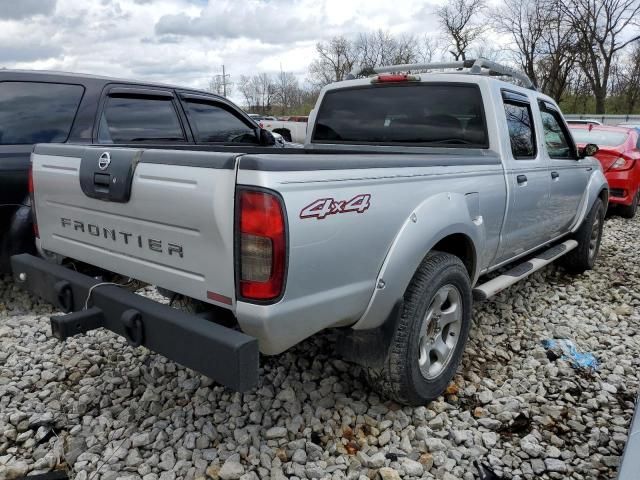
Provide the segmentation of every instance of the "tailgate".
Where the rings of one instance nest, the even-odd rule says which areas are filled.
[[[92,147],[65,145],[37,145],[32,156],[36,212],[42,248],[75,259],[205,301],[231,307],[234,296],[234,239],[235,154],[198,151]]]

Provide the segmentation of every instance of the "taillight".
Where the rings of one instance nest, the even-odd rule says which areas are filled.
[[[628,170],[632,168],[635,160],[624,155],[623,155],[616,159],[615,162],[611,165],[610,169],[620,170]]]
[[[33,168],[34,167],[30,166],[28,176],[28,191],[30,199],[31,208],[33,225],[33,229],[35,236],[39,238],[39,232],[37,222],[35,203],[34,189],[33,172]]]
[[[270,192],[249,190],[240,190],[237,198],[238,204],[238,214],[236,235],[238,235],[237,262],[238,268],[240,296],[245,299],[263,301],[273,300],[281,296],[284,287],[286,264],[286,228],[283,208],[279,198]]]
[[[407,74],[379,74],[371,79],[371,83],[392,83],[409,82],[420,81],[420,76],[413,75]]]

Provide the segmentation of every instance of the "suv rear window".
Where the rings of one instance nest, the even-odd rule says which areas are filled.
[[[0,144],[6,145],[13,144],[61,143],[67,140],[81,99],[85,89],[79,85],[31,82],[0,82]]]
[[[582,144],[592,143],[601,146],[618,146],[624,143],[628,137],[628,133],[593,129],[592,130],[586,129],[569,128],[570,130],[575,142]]]
[[[167,141],[184,141],[185,137],[171,97],[138,97],[124,96],[120,97],[112,96],[109,97],[100,121],[98,137],[100,143],[162,142]]]
[[[488,147],[488,143],[480,89],[475,85],[440,84],[397,85],[361,87],[331,91],[326,94],[319,109],[312,141],[318,143],[343,143],[395,145],[459,147]]]

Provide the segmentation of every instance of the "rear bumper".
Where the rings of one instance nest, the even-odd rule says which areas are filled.
[[[610,190],[609,202],[613,204],[627,205],[631,205],[638,186],[633,184],[631,170],[626,170],[624,171],[610,171],[605,174]]]
[[[142,345],[183,365],[207,376],[234,390],[245,391],[257,386],[258,378],[259,355],[257,339],[235,330],[224,327],[204,318],[186,313],[112,285],[102,285],[93,289],[88,304],[90,308],[84,309],[90,290],[100,282],[91,277],[27,254],[13,256],[11,260],[16,284],[67,312],[74,312],[67,315],[51,317],[52,333],[61,340],[97,328],[103,327],[126,338],[133,347]]]

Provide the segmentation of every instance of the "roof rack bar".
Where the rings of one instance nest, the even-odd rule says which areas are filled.
[[[456,69],[470,69],[469,73],[474,74],[482,74],[484,69],[488,70],[489,74],[509,76],[520,81],[527,88],[535,90],[536,89],[533,83],[527,75],[510,67],[491,61],[485,58],[481,58],[461,61],[405,64],[376,67],[372,70],[377,73],[384,73],[411,70]]]
[[[495,72],[506,76],[510,76],[521,81],[527,89],[536,89],[530,78],[523,72],[518,71],[512,68],[489,60],[485,58],[479,57],[475,62],[471,69],[471,73],[481,73],[481,68],[486,68],[491,72]]]
[[[470,68],[474,65],[475,60],[467,60],[463,61],[439,62],[395,65],[376,67],[372,70],[377,73],[382,73],[395,72],[405,70],[420,70],[443,69]]]

